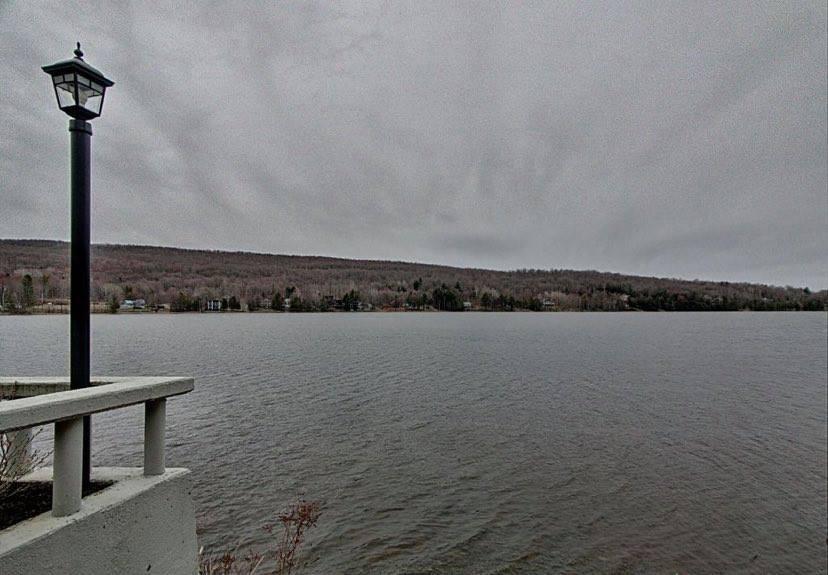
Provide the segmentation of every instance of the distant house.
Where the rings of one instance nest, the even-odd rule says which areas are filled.
[[[120,304],[120,310],[136,310],[141,309],[141,310],[146,308],[146,300],[142,299],[123,299]]]
[[[284,300],[283,307],[285,311],[288,311],[290,308],[290,300],[289,298],[285,298]]]
[[[212,299],[207,301],[205,311],[221,311],[222,307],[222,301],[219,299]]]
[[[464,301],[463,304],[463,310],[466,311],[470,311],[472,308],[472,306],[471,302],[467,301]]]
[[[552,310],[555,308],[555,304],[552,300],[548,299],[544,299],[542,303],[543,309],[546,310]]]

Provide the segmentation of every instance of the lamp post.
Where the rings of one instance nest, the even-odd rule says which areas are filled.
[[[71,166],[71,255],[70,322],[71,344],[70,389],[79,389],[90,386],[90,316],[91,282],[90,253],[90,151],[92,130],[89,121],[100,116],[106,89],[115,84],[83,60],[83,54],[78,43],[73,58],[42,67],[43,71],[51,76],[59,108],[72,118],[69,122]],[[90,416],[85,416],[83,428],[83,469],[82,484],[84,489],[89,486],[91,467],[90,450],[91,442],[90,438],[91,426]]]

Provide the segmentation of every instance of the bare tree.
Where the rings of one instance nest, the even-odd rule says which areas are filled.
[[[272,557],[275,561],[275,574],[280,575],[290,575],[300,568],[298,553],[302,547],[307,531],[316,525],[321,514],[320,503],[307,501],[300,495],[278,515],[278,523],[265,525],[265,531],[277,537],[276,544]],[[257,552],[249,552],[240,559],[237,550],[217,555],[205,555],[204,546],[199,549],[198,568],[198,575],[254,575],[260,567],[264,567],[265,555]]]
[[[41,294],[40,301],[41,305],[44,303],[46,298],[49,297],[49,292],[50,284],[49,286],[50,278],[50,274],[43,272],[40,277],[41,285]]]
[[[0,500],[10,497],[21,487],[19,480],[43,463],[49,454],[32,449],[32,443],[41,430],[33,434],[26,431],[0,433]]]
[[[316,525],[322,510],[318,502],[309,502],[300,496],[297,500],[289,505],[287,509],[277,517],[282,525],[282,533],[276,550],[277,566],[277,574],[282,575],[290,575],[297,564],[296,555],[304,540],[306,531]],[[273,532],[272,525],[268,531]]]

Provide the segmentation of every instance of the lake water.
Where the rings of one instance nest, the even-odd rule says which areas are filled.
[[[248,544],[265,548],[269,536],[261,529],[298,490],[325,505],[319,525],[308,537],[306,573],[770,573],[824,573],[826,569],[828,316],[824,313],[636,314],[378,314],[94,315],[92,372],[113,375],[194,375],[197,391],[168,403],[168,465],[192,468],[201,541],[214,550]],[[68,373],[68,317],[64,316],[0,317],[0,375],[38,375]],[[132,408],[93,417],[95,464],[141,465],[143,411]]]

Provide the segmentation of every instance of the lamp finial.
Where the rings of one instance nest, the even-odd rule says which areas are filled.
[[[74,51],[74,55],[79,59],[83,59],[83,53],[81,50],[80,46],[80,42],[76,42],[77,47]]]

